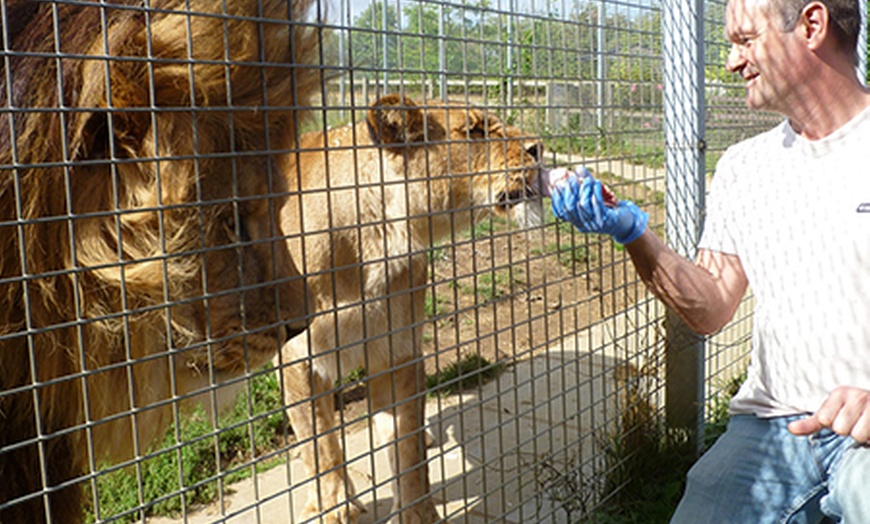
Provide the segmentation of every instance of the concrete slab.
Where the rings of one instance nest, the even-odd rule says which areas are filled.
[[[586,344],[579,338],[527,361],[517,362],[496,380],[483,386],[478,392],[431,399],[427,402],[427,423],[437,443],[428,451],[433,496],[440,514],[452,523],[512,523],[535,522],[568,523],[566,512],[560,509],[558,474],[579,478],[591,477],[599,465],[596,435],[617,422],[606,417],[612,417],[617,399],[615,383],[610,377],[617,361],[603,352],[578,353],[575,348]],[[184,519],[149,518],[151,524],[212,523],[293,522],[315,482],[306,479],[300,458],[233,485],[221,504],[192,510]],[[348,428],[345,444],[350,474],[367,512],[359,519],[361,524],[386,521],[392,503],[391,476],[386,449],[375,449],[366,419]]]
[[[536,357],[514,363],[496,380],[471,393],[428,399],[426,419],[435,441],[428,454],[433,499],[445,522],[474,524],[497,523],[510,524],[531,523],[570,524],[570,511],[592,506],[605,481],[607,438],[619,430],[620,403],[625,401],[626,379],[650,391],[660,385],[658,376],[631,375],[656,356],[664,308],[652,298],[619,315],[536,353]],[[185,519],[149,518],[150,524],[263,523],[293,523],[315,482],[307,479],[299,457],[232,486],[222,505],[191,509]],[[391,473],[386,449],[375,447],[366,416],[345,431],[345,446],[350,473],[361,503],[368,510],[360,517],[360,524],[387,522],[392,503]],[[654,409],[662,400],[653,396]]]

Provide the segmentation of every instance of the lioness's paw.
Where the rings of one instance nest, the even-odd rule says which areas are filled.
[[[404,509],[395,515],[390,521],[391,524],[433,524],[439,521],[440,517],[437,512],[432,502],[428,500],[413,507]],[[394,512],[398,511],[398,508],[394,508]]]
[[[320,524],[356,524],[362,509],[355,501],[347,501],[342,505],[326,513],[322,513],[316,500],[308,502],[301,515],[301,521]],[[334,507],[336,504],[331,504],[326,507]]]

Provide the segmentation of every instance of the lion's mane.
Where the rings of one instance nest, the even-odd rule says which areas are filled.
[[[169,0],[60,3],[6,0],[5,48],[0,61],[0,304],[0,522],[79,522],[83,489],[101,462],[144,454],[150,441],[172,421],[175,403],[267,362],[279,348],[279,330],[304,327],[304,286],[279,237],[275,218],[286,192],[273,172],[271,153],[293,147],[299,113],[319,87],[316,26],[296,24],[310,14],[311,0]]]

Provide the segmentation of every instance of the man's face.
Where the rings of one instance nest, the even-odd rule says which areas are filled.
[[[730,0],[726,9],[726,36],[732,45],[726,63],[727,71],[740,75],[746,82],[747,105],[752,108],[787,112],[792,87],[799,81],[799,60],[793,31],[786,33],[782,31],[774,18],[769,14],[766,0]]]

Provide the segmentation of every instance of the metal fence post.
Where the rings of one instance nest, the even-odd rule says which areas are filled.
[[[597,27],[596,36],[596,63],[597,73],[596,92],[597,118],[596,123],[598,128],[599,138],[605,127],[604,113],[605,111],[605,83],[607,74],[606,67],[606,42],[605,25],[606,21],[605,4],[605,0],[600,0],[597,7],[597,18],[596,23]],[[599,142],[599,148],[604,147]]]
[[[662,17],[664,74],[664,112],[666,151],[666,235],[669,245],[683,256],[694,258],[702,227],[705,192],[704,89],[704,69],[703,0],[664,0]],[[666,319],[667,354],[666,359],[666,417],[669,428],[686,431],[699,450],[703,440],[705,387],[705,340],[693,332],[673,313],[668,312]]]
[[[857,46],[858,60],[858,75],[862,82],[866,84],[867,72],[867,21],[868,11],[867,0],[859,0],[859,8],[862,16],[861,23],[861,29],[859,33],[859,38]]]

